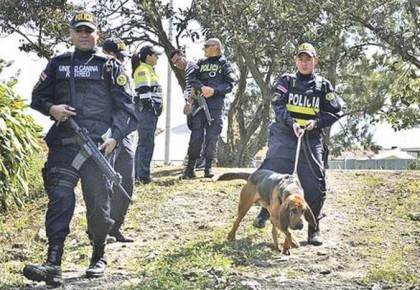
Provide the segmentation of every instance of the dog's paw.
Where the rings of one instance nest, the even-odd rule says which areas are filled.
[[[294,239],[292,239],[291,243],[291,247],[294,248],[299,248],[300,247],[300,243]]]
[[[283,247],[282,254],[286,255],[290,255],[290,249],[288,248]]]

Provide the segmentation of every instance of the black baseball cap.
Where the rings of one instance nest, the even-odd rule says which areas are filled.
[[[152,47],[154,46],[149,45],[144,45],[140,50],[140,54],[139,52],[140,58],[146,57],[148,55],[153,55],[151,54],[160,55],[163,54]]]
[[[124,42],[119,38],[109,38],[107,39],[106,39],[102,46],[105,51],[111,52],[115,53],[118,59],[124,59],[124,58],[129,56],[128,52],[126,50],[126,46]]]
[[[96,30],[97,27],[97,23],[96,18],[93,13],[85,11],[79,11],[74,14],[70,23],[72,29],[79,28],[77,27],[86,26]]]

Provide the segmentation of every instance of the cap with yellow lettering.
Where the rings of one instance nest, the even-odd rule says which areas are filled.
[[[313,45],[309,43],[301,43],[303,44],[299,45],[296,55],[298,55],[302,53],[305,53],[312,57],[315,57],[316,55],[316,51]]]
[[[107,52],[111,52],[115,53],[118,59],[124,59],[124,58],[129,56],[128,52],[127,52],[125,43],[119,38],[109,38],[105,40],[103,44],[103,50],[105,50]]]
[[[81,26],[86,26],[96,30],[97,27],[97,23],[96,18],[91,12],[83,11],[79,11],[74,14],[74,15],[70,23],[72,29],[74,29]]]

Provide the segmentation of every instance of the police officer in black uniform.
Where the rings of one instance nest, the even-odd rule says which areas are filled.
[[[225,59],[222,55],[222,44],[220,40],[216,38],[210,38],[205,42],[204,49],[206,58],[199,61],[194,69],[189,76],[189,82],[192,87],[205,98],[212,120],[209,125],[203,109],[199,111],[194,116],[190,115],[191,119],[190,124],[191,133],[188,151],[188,162],[181,179],[190,179],[196,177],[195,172],[196,161],[200,158],[200,152],[205,141],[203,156],[205,158],[204,177],[210,178],[214,176],[212,169],[212,164],[217,152],[217,143],[223,127],[223,118],[225,106],[225,95],[232,91],[235,79],[234,69],[230,62]],[[197,110],[199,103],[195,100],[189,100],[187,104],[190,108],[191,114]]]
[[[124,138],[115,151],[115,156],[114,169],[122,175],[122,185],[126,192],[131,196],[133,195],[134,183],[135,176],[134,171],[134,160],[133,135],[131,134]],[[130,202],[118,188],[114,188],[114,193],[111,200],[111,217],[115,222],[113,227],[109,233],[109,237],[107,237],[107,242],[134,242],[133,238],[126,236],[121,233],[121,226],[123,225]],[[104,41],[102,48],[103,52],[114,57],[119,61],[120,65],[124,64],[129,55],[126,49],[125,43],[119,38],[109,38]],[[127,76],[122,79],[125,84],[120,84],[126,86],[126,90],[130,92],[132,91],[131,84]]]
[[[33,90],[31,107],[52,118],[56,123],[50,129],[45,139],[49,149],[47,161],[42,171],[44,180],[44,185],[49,197],[48,209],[46,215],[46,232],[48,240],[48,251],[46,263],[39,265],[26,265],[23,271],[24,276],[35,281],[44,281],[49,285],[62,285],[61,263],[65,239],[69,233],[69,225],[75,209],[75,196],[74,189],[80,178],[83,195],[87,210],[87,222],[93,241],[93,250],[89,267],[86,272],[87,277],[102,277],[107,263],[104,253],[106,237],[114,222],[110,216],[110,187],[97,166],[91,158],[87,159],[78,171],[72,166],[72,162],[80,150],[74,141],[74,132],[65,124],[69,117],[73,117],[79,126],[86,129],[95,143],[103,143],[98,147],[106,155],[111,153],[117,144],[130,132],[135,129],[136,121],[132,97],[124,88],[125,77],[120,66],[113,57],[107,56],[98,51],[96,47],[99,35],[95,17],[91,12],[76,12],[71,21],[71,38],[76,51],[53,57],[40,76],[40,80]],[[109,137],[104,141],[101,136],[111,128]]]
[[[296,148],[298,137],[303,134],[300,154],[297,172],[305,194],[305,198],[318,222],[318,228],[308,227],[308,243],[315,245],[322,245],[319,228],[319,220],[321,216],[321,211],[326,195],[325,172],[323,162],[325,151],[322,128],[329,127],[340,118],[341,107],[332,85],[328,80],[315,73],[314,69],[319,61],[314,48],[310,43],[303,43],[298,47],[298,51],[295,57],[297,72],[292,74],[283,74],[276,83],[272,102],[275,114],[275,121],[270,126],[270,135],[267,155],[260,168],[272,170],[279,173],[292,174],[294,169]],[[254,226],[259,228],[264,227],[265,222],[269,217],[268,211],[263,208],[254,222]]]

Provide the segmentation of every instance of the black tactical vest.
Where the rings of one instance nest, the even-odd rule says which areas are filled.
[[[75,108],[77,113],[76,120],[80,126],[86,128],[92,134],[100,136],[112,125],[112,104],[110,90],[110,77],[112,74],[112,65],[109,61],[108,57],[93,53],[89,59],[79,58],[77,53],[68,53],[57,57],[55,76],[56,80],[55,93],[57,104],[66,103]],[[71,96],[70,84],[71,68],[74,70],[74,80],[76,96]]]

